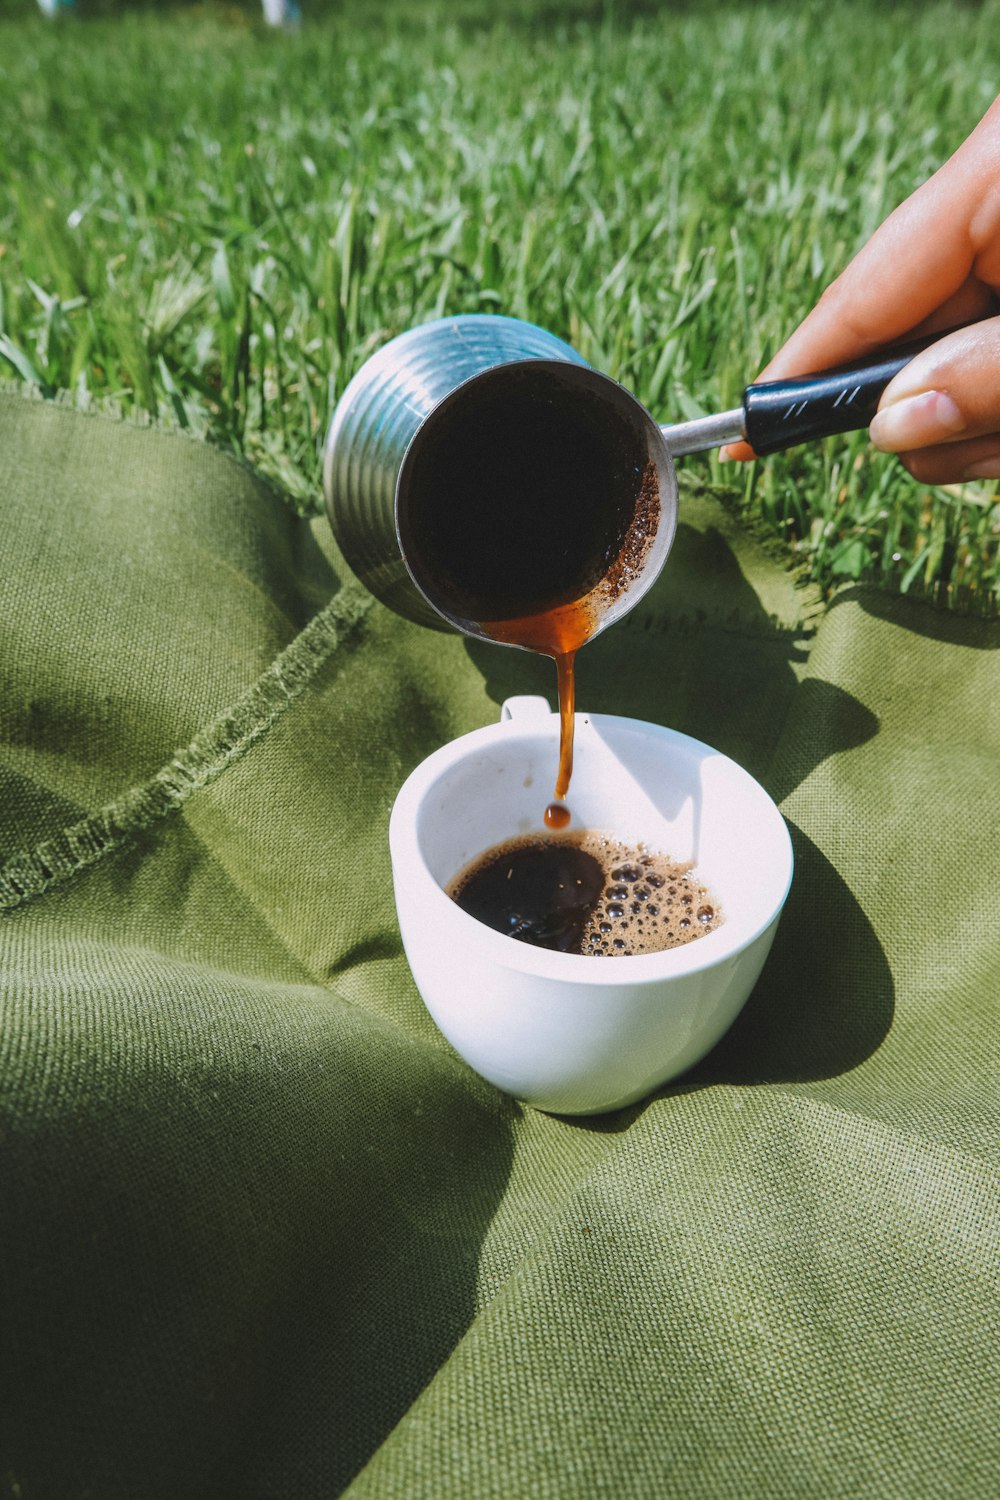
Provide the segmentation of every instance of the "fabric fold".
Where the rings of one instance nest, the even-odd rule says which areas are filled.
[[[792,892],[760,983],[731,1031],[695,1069],[630,1110],[587,1122],[529,1112],[476,1077],[444,1043],[420,1001],[399,945],[386,836],[391,801],[409,769],[445,741],[493,720],[511,693],[555,693],[551,662],[419,628],[370,601],[350,579],[323,520],[302,521],[252,472],[203,443],[0,393],[6,557],[0,631],[0,1133],[0,1486],[34,1500],[284,1500],[290,1496],[633,1498],[986,1497],[996,1465],[998,901],[995,765],[1000,627],[857,587],[823,608],[720,499],[685,483],[677,542],[660,580],[634,611],[580,653],[579,707],[668,723],[733,755],[781,801],[797,852]]]

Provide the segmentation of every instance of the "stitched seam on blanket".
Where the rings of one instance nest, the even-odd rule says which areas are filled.
[[[193,792],[213,781],[259,739],[303,691],[336,648],[349,637],[372,605],[372,597],[358,584],[347,584],[274,661],[271,666],[232,706],[201,731],[189,745],[179,751],[148,781],[125,792],[121,797],[31,849],[9,858],[0,869],[0,911],[13,909],[120,848],[128,840],[185,803]]]

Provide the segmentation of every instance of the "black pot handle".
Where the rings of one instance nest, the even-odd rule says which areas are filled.
[[[827,371],[792,379],[762,382],[747,386],[743,396],[743,420],[746,439],[760,457],[819,438],[862,429],[870,424],[886,386],[914,356],[957,329],[949,328],[901,345],[872,357]]]

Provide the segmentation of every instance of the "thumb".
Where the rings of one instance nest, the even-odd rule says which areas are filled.
[[[907,468],[926,483],[947,483],[970,478],[1000,477],[1000,317],[994,317],[953,332],[913,358],[886,388],[868,433],[874,445],[882,450],[903,455]]]

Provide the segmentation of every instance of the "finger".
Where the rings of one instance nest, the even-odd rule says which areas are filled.
[[[940,485],[987,479],[1000,478],[1000,431],[970,441],[949,443],[901,453],[900,460],[914,478],[922,484]]]
[[[781,379],[812,373],[861,357],[900,340],[978,318],[995,309],[1000,288],[1000,180],[995,165],[1000,145],[1000,98],[950,160],[889,216],[760,374],[758,380]],[[729,445],[720,452],[723,459],[749,460],[756,455],[746,442]]]
[[[901,453],[979,438],[1000,431],[1000,317],[992,318],[946,336],[913,358],[887,386],[868,432],[873,443],[883,451]]]
[[[891,215],[846,269],[825,291],[815,307],[766,367],[761,379],[785,378],[836,366],[866,355],[934,325],[936,315],[943,306],[953,308],[973,278],[971,250],[951,208],[940,205],[941,191],[928,185]],[[950,230],[927,234],[927,223],[950,225]],[[985,302],[990,292],[984,287],[975,300]]]
[[[991,314],[1000,314],[1000,298],[991,286],[985,284],[973,273],[959,290],[944,301],[934,313],[906,333],[906,340],[952,329],[980,320]]]
[[[1000,142],[1000,99],[951,159],[888,217],[768,365],[760,378],[783,378],[831,367],[869,353],[908,335],[981,315],[988,307],[991,290],[1000,289],[1000,178],[995,169]]]
[[[990,288],[983,286],[976,277],[971,277],[934,315],[910,331],[914,337],[932,333],[936,328],[949,329],[961,324],[983,318],[987,312],[996,310],[997,298]],[[754,450],[747,442],[730,443],[720,450],[719,457],[723,460],[749,461],[756,457]],[[760,379],[765,380],[773,374],[775,361],[771,363]]]

